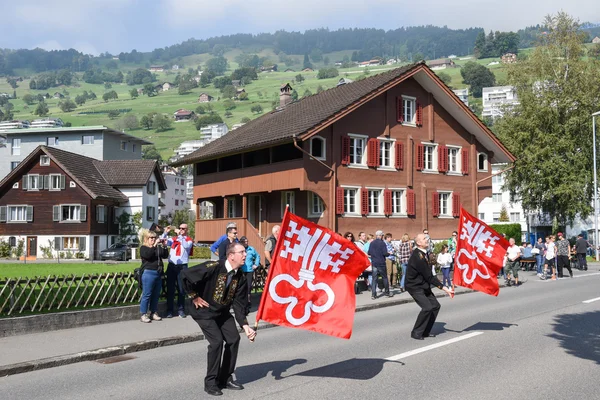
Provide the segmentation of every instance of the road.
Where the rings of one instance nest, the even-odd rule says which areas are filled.
[[[255,344],[243,339],[238,360],[237,379],[247,387],[241,392],[225,391],[223,398],[250,399],[365,399],[398,397],[404,399],[592,399],[599,398],[600,348],[600,273],[591,271],[586,274],[576,271],[576,278],[556,281],[540,281],[526,272],[528,281],[519,288],[503,288],[498,298],[476,293],[441,299],[442,308],[433,332],[437,337],[418,342],[408,336],[419,308],[413,303],[356,314],[353,337],[349,340],[342,340],[310,332],[285,328],[276,328],[260,331]],[[131,354],[132,359],[110,364],[88,362],[0,378],[3,399],[171,399],[210,398],[202,391],[205,368],[205,341]]]

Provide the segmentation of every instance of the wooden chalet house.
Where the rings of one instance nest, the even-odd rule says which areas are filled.
[[[97,258],[99,252],[115,242],[119,234],[119,227],[116,217],[125,212],[131,215],[142,210],[142,227],[148,227],[158,220],[159,191],[166,190],[165,181],[156,160],[98,160],[53,147],[39,146],[0,182],[0,239],[15,247],[20,240],[25,242],[24,252],[29,259],[44,258],[43,248],[53,244],[53,256],[58,251],[82,254],[84,258]]]
[[[252,121],[175,162],[175,166],[192,164],[194,168],[194,200],[197,206],[212,204],[213,219],[196,220],[196,240],[209,243],[224,233],[227,222],[237,220],[239,236],[247,235],[251,244],[260,250],[273,225],[280,223],[286,204],[296,214],[342,233],[346,231],[372,233],[380,229],[398,238],[406,232],[412,237],[427,227],[433,239],[448,238],[457,227],[460,205],[475,214],[478,200],[491,195],[491,179],[479,182],[491,174],[490,163],[511,163],[516,159],[494,135],[426,65],[420,62],[350,83],[292,102],[290,84],[280,87],[280,108]]]

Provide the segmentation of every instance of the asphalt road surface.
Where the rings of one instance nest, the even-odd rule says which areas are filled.
[[[553,281],[539,281],[529,273],[521,273],[528,280],[520,288],[502,288],[498,298],[476,293],[441,299],[442,308],[433,332],[439,336],[421,341],[411,339],[409,334],[419,309],[414,303],[355,314],[354,334],[349,341],[305,331],[279,327],[260,331],[254,344],[242,338],[236,379],[247,388],[242,391],[225,391],[222,398],[245,399],[382,399],[391,398],[416,399],[600,399],[600,272],[576,272],[576,278]],[[185,399],[212,398],[203,392],[206,357],[206,342],[202,341],[132,354],[131,359],[111,364],[88,362],[23,374],[0,378],[1,399]]]

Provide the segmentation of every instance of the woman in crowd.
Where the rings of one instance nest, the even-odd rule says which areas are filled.
[[[350,241],[354,243],[355,242],[355,238],[353,234],[354,233],[348,232],[347,231],[344,235],[344,239],[345,238]]]
[[[437,263],[439,264],[443,274],[443,278],[442,283],[445,286],[449,288],[451,287],[450,274],[450,269],[453,258],[451,254],[448,251],[448,247],[447,243],[442,245],[441,253],[438,254],[437,259]]]
[[[406,233],[402,236],[400,245],[398,247],[398,255],[399,253],[398,261],[400,265],[402,271],[402,275],[400,283],[400,288],[401,292],[405,292],[405,278],[408,261],[412,252],[409,235]]]
[[[369,291],[370,290],[372,283],[372,267],[370,264],[364,272],[363,271],[363,276],[367,277]],[[367,240],[363,247],[363,251],[367,254],[371,243],[375,238],[373,234],[368,234],[367,236]],[[369,260],[370,262],[370,258],[369,256]]]
[[[141,268],[142,270],[142,296],[140,304],[141,322],[148,323],[152,321],[159,321],[162,319],[157,313],[159,297],[162,289],[163,259],[169,257],[169,252],[162,242],[157,239],[157,234],[144,228],[141,234],[141,241],[143,244],[140,248],[140,255],[142,262]]]
[[[545,256],[546,246],[543,242],[543,238],[539,237],[532,252],[536,257],[537,274],[538,278],[542,276],[544,261],[543,263]]]

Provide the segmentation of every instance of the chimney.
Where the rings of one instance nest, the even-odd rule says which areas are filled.
[[[293,89],[292,88],[289,83],[285,83],[287,84],[281,86],[280,89],[280,108],[285,108],[287,104],[291,103],[292,99],[291,94]]]

